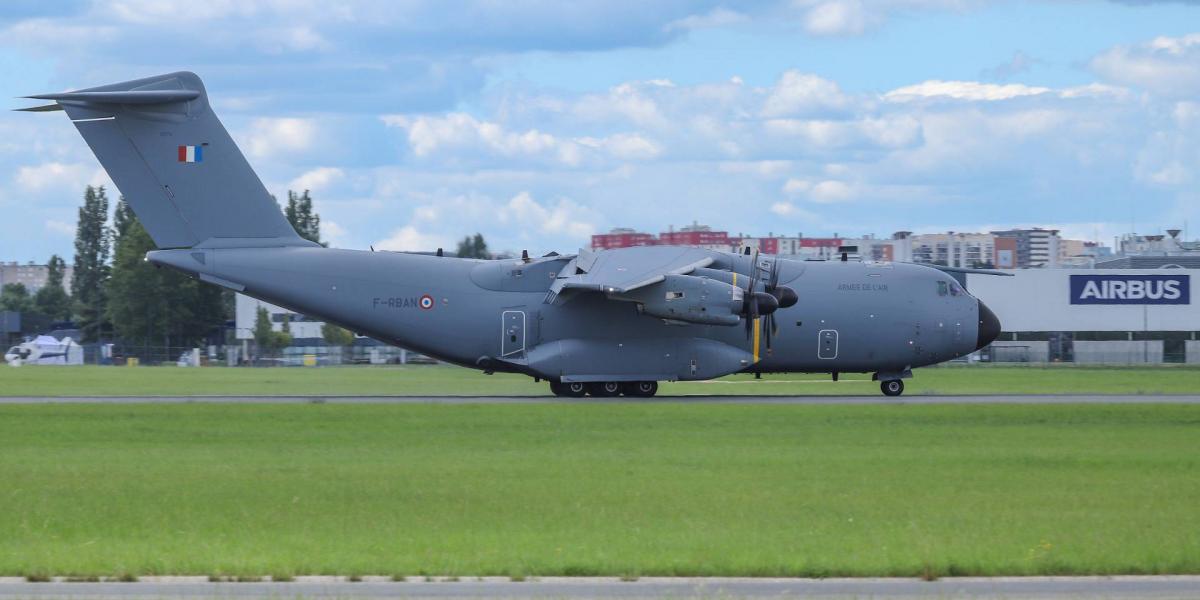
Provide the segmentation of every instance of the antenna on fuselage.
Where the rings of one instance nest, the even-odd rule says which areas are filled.
[[[439,246],[436,251],[436,256],[439,257],[443,257],[444,255],[443,249]]]

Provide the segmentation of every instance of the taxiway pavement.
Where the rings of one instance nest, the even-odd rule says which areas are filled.
[[[932,581],[892,578],[836,579],[644,578],[629,582],[613,578],[546,578],[533,581],[514,582],[505,578],[396,582],[377,577],[354,583],[340,577],[302,577],[292,582],[210,583],[202,577],[158,577],[132,583],[32,583],[10,578],[0,581],[0,599],[48,599],[69,598],[95,600],[114,598],[196,599],[201,598],[567,598],[775,598],[806,597],[835,598],[961,598],[984,599],[1132,598],[1139,599],[1200,598],[1200,576],[1121,576],[1106,577],[951,578]]]

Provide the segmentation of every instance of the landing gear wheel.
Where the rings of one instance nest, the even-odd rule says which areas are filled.
[[[581,397],[585,395],[587,391],[585,384],[578,382],[562,382],[550,381],[550,390],[557,396],[564,397]]]
[[[624,384],[624,393],[626,396],[641,397],[652,397],[657,393],[658,385],[656,381],[642,381],[638,382],[632,382]]]
[[[891,397],[900,396],[903,392],[904,388],[904,384],[902,380],[897,379],[893,380],[882,381],[880,385],[882,393],[887,396],[893,396]]]
[[[612,397],[619,396],[622,391],[622,385],[618,382],[594,382],[587,384],[587,390],[588,394],[594,397]]]

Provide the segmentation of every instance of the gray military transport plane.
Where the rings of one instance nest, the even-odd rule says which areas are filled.
[[[66,112],[160,249],[146,254],[150,262],[449,362],[490,372],[518,372],[549,381],[552,391],[559,396],[653,396],[660,381],[702,380],[740,372],[872,373],[886,396],[900,395],[912,368],[961,357],[991,342],[1001,330],[996,316],[943,270],[913,264],[842,261],[799,261],[764,255],[667,246],[643,247],[505,260],[473,260],[432,255],[323,248],[298,236],[213,112],[201,81],[194,73],[180,72],[70,92],[29,96],[54,103],[20,110]]]

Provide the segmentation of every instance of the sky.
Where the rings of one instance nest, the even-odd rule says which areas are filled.
[[[1154,233],[1187,226],[1190,240],[1200,228],[1200,2],[1017,0],[576,1],[513,1],[121,0],[111,2],[10,0],[0,4],[0,93],[11,109],[31,105],[17,96],[74,89],[182,70],[202,76],[215,110],[272,193],[311,189],[325,238],[337,247],[427,251],[480,231],[494,250],[570,253],[614,226],[657,232],[697,222],[745,235],[888,236],[895,231],[975,231],[1022,226],[1058,227],[1068,237],[1106,241],[1125,232]],[[71,259],[77,210],[86,184],[113,186],[63,113],[5,112],[0,113],[0,260],[44,262],[53,252]]]

